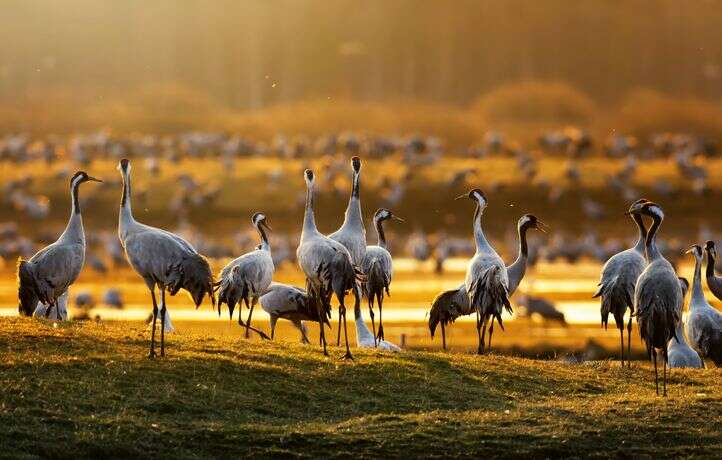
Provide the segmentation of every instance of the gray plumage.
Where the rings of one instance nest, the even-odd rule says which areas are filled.
[[[694,246],[691,251],[695,258],[695,269],[692,292],[686,326],[686,333],[692,347],[704,358],[712,360],[717,367],[722,366],[722,314],[708,303],[705,299],[701,284],[702,249],[698,246]]]
[[[448,324],[452,323],[459,317],[473,314],[476,310],[470,304],[468,294],[464,283],[459,288],[445,291],[436,296],[432,303],[429,315],[429,329],[433,340],[437,326],[440,325],[442,330],[442,341],[443,349],[446,349],[446,338],[445,329]]]
[[[722,278],[715,275],[716,250],[714,241],[706,241],[705,250],[707,256],[706,279],[709,288],[713,295],[722,301]]]
[[[47,318],[53,307],[57,307],[58,298],[73,284],[81,272],[85,259],[86,243],[78,194],[80,184],[89,181],[102,181],[87,175],[84,171],[79,171],[70,179],[71,203],[71,213],[67,226],[57,241],[42,249],[26,261],[19,258],[17,269],[19,305],[18,309],[21,315],[31,316],[35,310],[39,302],[48,306],[45,313]]]
[[[466,196],[476,202],[473,225],[476,248],[476,252],[469,263],[466,274],[465,285],[470,304],[477,313],[477,329],[479,341],[478,354],[484,353],[484,338],[489,320],[491,320],[489,331],[489,349],[491,346],[494,319],[498,322],[503,331],[501,315],[504,308],[511,314],[512,308],[508,298],[509,279],[504,262],[486,239],[481,226],[481,217],[487,204],[487,200],[484,194],[479,189],[474,189]]]
[[[303,227],[299,246],[297,250],[297,260],[306,278],[306,290],[311,295],[318,310],[318,318],[330,317],[330,304],[331,296],[335,294],[339,302],[339,317],[345,332],[346,348],[345,358],[353,358],[350,352],[345,318],[346,308],[344,302],[344,296],[349,290],[353,290],[357,305],[360,299],[356,287],[357,273],[354,267],[349,251],[340,243],[320,233],[316,227],[313,208],[313,199],[314,177],[312,170],[306,170],[304,174],[307,190]],[[322,344],[324,348],[324,354],[328,355],[323,324],[319,324]]]
[[[676,336],[677,326],[681,319],[681,315],[683,300],[681,287],[673,266],[662,255],[656,247],[656,234],[664,218],[663,210],[657,204],[648,201],[641,201],[633,204],[629,211],[632,214],[645,214],[654,219],[646,238],[646,257],[649,264],[640,275],[636,284],[634,302],[641,337],[646,347],[648,356],[653,359],[655,367],[655,381],[658,393],[657,355],[656,350],[661,350],[663,358],[664,380],[663,393],[666,397],[666,368],[668,359],[667,344],[672,339],[678,340]]]
[[[517,227],[519,246],[518,254],[515,262],[507,267],[507,272],[509,281],[508,294],[510,297],[515,292],[522,281],[526,271],[528,259],[528,254],[527,231],[530,229],[536,229],[546,233],[547,226],[535,216],[531,214],[525,214],[519,219]]]
[[[668,360],[670,368],[704,368],[704,364],[698,353],[690,347],[685,339],[682,322],[680,320],[676,333],[677,340],[673,339],[668,342]]]
[[[374,336],[380,340],[384,340],[382,316],[383,301],[385,294],[390,296],[389,288],[393,273],[392,257],[387,249],[387,245],[385,235],[383,228],[383,221],[393,218],[400,219],[387,209],[382,208],[377,210],[373,218],[374,224],[378,237],[378,241],[377,245],[367,246],[361,268],[366,277],[366,281],[363,285],[365,295],[367,296],[369,308],[369,313],[371,317]],[[378,335],[376,335],[373,307],[375,300],[378,304],[379,310],[379,324]]]
[[[268,227],[266,223],[266,216],[260,213],[255,213],[252,218],[252,223],[259,233],[261,241],[260,247],[233,260],[222,269],[218,284],[218,310],[220,315],[221,305],[225,303],[228,307],[231,319],[236,305],[243,301],[250,310],[248,318],[245,324],[246,328],[245,334],[248,338],[253,309],[260,296],[264,294],[271,283],[274,272],[274,266],[269,242],[265,232]],[[239,310],[239,324],[243,325],[241,312]]]
[[[260,304],[262,308],[270,317],[271,335],[272,340],[275,335],[275,330],[278,319],[285,319],[291,321],[294,326],[301,332],[303,343],[309,343],[306,327],[302,321],[311,321],[318,322],[318,312],[312,300],[307,294],[305,290],[301,288],[280,283],[272,282],[266,291],[260,298]],[[325,323],[329,325],[328,318],[323,318]]]
[[[215,307],[215,300],[213,292],[213,278],[209,264],[189,243],[175,234],[137,222],[132,215],[131,203],[130,162],[126,159],[122,159],[118,167],[123,178],[123,192],[120,206],[119,221],[119,238],[131,266],[144,280],[151,293],[153,304],[153,322],[151,340],[150,357],[154,357],[155,333],[158,308],[155,291],[157,285],[161,296],[161,323],[164,324],[166,311],[165,290],[174,295],[181,289],[187,290],[198,308],[207,293]],[[161,328],[161,356],[164,356],[164,328]]]
[[[608,324],[608,320],[610,313],[614,317],[615,323],[620,332],[620,363],[624,366],[624,316],[628,308],[630,312],[627,328],[628,334],[628,355],[631,354],[631,339],[632,319],[634,311],[634,293],[637,280],[647,264],[645,253],[646,228],[640,215],[632,215],[633,220],[637,226],[639,233],[638,241],[633,247],[616,254],[609,259],[603,267],[598,289],[593,298],[601,297],[601,306],[600,310],[602,326],[606,329]],[[630,367],[632,362],[628,361]]]
[[[446,350],[446,337],[445,330],[447,325],[454,322],[459,317],[473,314],[477,311],[471,306],[468,294],[466,290],[466,284],[462,284],[459,288],[445,291],[436,296],[432,303],[429,315],[429,330],[433,339],[437,326],[441,324],[442,332],[442,347]],[[525,214],[518,221],[517,228],[519,243],[519,249],[517,257],[514,263],[507,267],[507,271],[509,279],[509,295],[516,291],[524,276],[526,271],[528,256],[527,231],[531,228],[546,232],[547,226],[532,214]]]

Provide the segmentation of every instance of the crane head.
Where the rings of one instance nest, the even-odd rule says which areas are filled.
[[[403,219],[395,215],[389,210],[385,208],[379,208],[374,215],[374,220],[381,221],[387,220],[392,218],[403,223],[404,221]]]
[[[360,171],[361,167],[361,161],[359,157],[357,156],[353,156],[351,160],[352,160],[352,168],[357,175]]]
[[[548,225],[539,220],[535,215],[529,214],[524,214],[520,219],[518,224],[519,228],[531,228],[539,230],[543,233],[547,233],[549,229]]]
[[[685,253],[687,254],[691,254],[696,258],[694,259],[700,260],[702,257],[702,249],[700,245],[695,244],[690,247]]]
[[[314,174],[312,170],[310,169],[306,169],[304,173],[304,177],[307,184],[312,184],[314,180]]]
[[[252,216],[252,222],[254,226],[258,227],[262,227],[270,231],[271,229],[269,225],[267,223],[265,214],[258,212]]]
[[[714,241],[710,240],[708,240],[705,245],[705,250],[714,257],[716,258],[717,254],[716,253],[716,249]]]
[[[103,182],[103,181],[97,178],[90,176],[84,171],[77,171],[72,177],[70,181],[71,187],[88,181]]]
[[[124,158],[120,160],[117,168],[120,172],[124,173],[128,173],[130,170],[130,162],[129,160]]]

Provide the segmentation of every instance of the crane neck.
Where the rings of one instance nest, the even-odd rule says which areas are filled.
[[[515,264],[519,263],[523,263],[527,260],[528,256],[528,248],[527,235],[528,227],[525,225],[519,225],[518,228],[518,241],[519,239],[518,255],[514,263]]]
[[[360,197],[360,173],[354,172],[352,180],[352,191],[345,213],[342,228],[346,227],[350,227],[364,229]]]
[[[649,230],[648,234],[646,236],[646,249],[647,257],[648,261],[656,260],[662,257],[657,247],[656,242],[656,235],[661,224],[663,219],[659,216],[654,215],[653,218],[653,223]]]
[[[66,227],[61,236],[61,239],[84,243],[84,231],[80,205],[79,202],[79,187],[81,182],[80,180],[76,180],[71,183],[70,189],[71,199],[71,213]]]
[[[258,224],[254,224],[259,234],[261,241],[261,249],[265,251],[270,251],[270,245],[265,231],[262,226],[263,225]]]
[[[647,234],[647,230],[644,224],[642,217],[637,214],[633,214],[633,219],[638,228],[639,236],[634,248],[641,253],[644,253],[645,249]]]
[[[695,266],[693,282],[692,290],[692,294],[690,304],[690,309],[693,309],[696,304],[703,305],[706,303],[706,299],[705,299],[701,281],[701,271],[702,259],[695,257]]]
[[[712,253],[711,251],[706,251],[707,255],[706,277],[709,279],[710,278],[714,278],[715,276],[715,257]]]
[[[135,222],[132,212],[131,201],[131,180],[129,171],[122,172],[123,182],[123,187],[120,205],[119,220],[119,230],[122,234],[128,225]]]
[[[383,227],[383,219],[378,217],[374,217],[374,224],[378,237],[378,246],[385,249],[387,248],[387,244]]]
[[[306,201],[305,203],[304,220],[302,232],[302,238],[307,233],[316,233],[318,232],[315,221],[313,206],[313,184],[307,184]]]
[[[477,253],[484,251],[486,249],[491,248],[483,232],[481,225],[481,217],[483,213],[481,206],[478,203],[475,210],[474,217],[473,227],[476,249]]]

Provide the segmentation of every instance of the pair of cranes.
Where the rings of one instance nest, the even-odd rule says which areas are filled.
[[[629,308],[627,353],[630,351],[632,317],[636,315],[641,338],[654,365],[656,390],[659,395],[659,384],[657,358],[659,350],[663,356],[663,395],[666,395],[666,377],[668,364],[672,367],[703,367],[703,362],[697,352],[703,357],[712,359],[717,366],[722,365],[722,314],[711,307],[704,297],[701,284],[702,247],[695,245],[687,252],[695,256],[695,268],[689,314],[686,327],[687,336],[696,352],[690,348],[685,339],[682,324],[682,315],[684,300],[689,284],[686,279],[678,277],[671,263],[665,259],[657,247],[656,237],[665,216],[660,205],[645,199],[639,199],[632,204],[627,212],[632,218],[638,228],[639,238],[634,246],[611,257],[603,267],[598,290],[593,297],[601,297],[601,312],[602,324],[606,329],[609,314],[613,315],[620,334],[621,361],[624,366],[624,315]],[[714,271],[714,242],[708,242],[708,283],[711,279],[710,287],[717,286]],[[647,231],[642,216],[652,218],[652,224]]]

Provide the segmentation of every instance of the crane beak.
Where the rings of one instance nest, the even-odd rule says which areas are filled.
[[[405,220],[397,216],[392,214],[391,217],[396,220],[400,222],[405,222]]]
[[[455,198],[455,200],[459,200],[464,198],[468,198],[468,194],[463,194]]]
[[[695,249],[695,245],[691,245],[685,252],[684,250],[684,254],[693,254]]]
[[[541,221],[537,220],[536,227],[538,230],[545,234],[549,232],[550,231],[550,227],[548,225]]]
[[[104,181],[102,180],[91,176],[87,176],[87,180],[89,181],[93,181],[101,183]]]
[[[261,225],[269,231],[273,231],[271,227],[267,224],[265,220],[264,220],[259,224]]]

